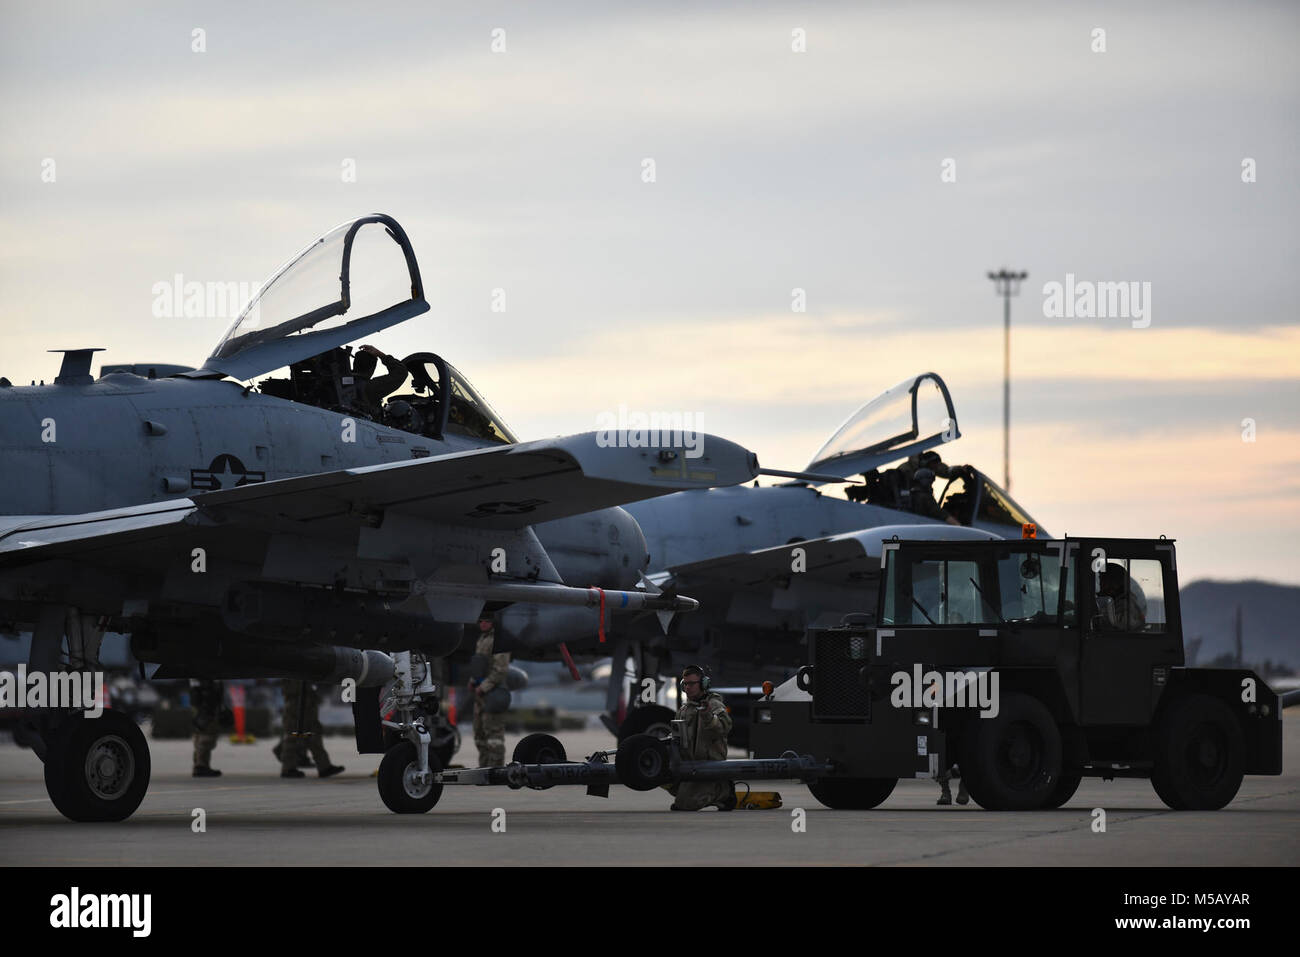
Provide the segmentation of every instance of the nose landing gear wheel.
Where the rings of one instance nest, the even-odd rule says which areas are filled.
[[[425,813],[438,803],[443,790],[443,785],[431,782],[422,782],[417,779],[418,767],[418,755],[415,745],[408,741],[401,741],[388,750],[381,762],[378,775],[378,786],[381,798],[386,806],[395,813]],[[435,754],[431,751],[429,755],[430,772],[435,774],[443,769]]]
[[[56,808],[70,820],[84,822],[124,821],[138,808],[147,790],[151,772],[150,754],[144,735],[131,719],[118,712],[108,711],[96,719],[82,718],[59,730],[49,740],[44,772],[47,791]]]

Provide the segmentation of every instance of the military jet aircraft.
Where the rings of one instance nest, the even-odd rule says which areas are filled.
[[[136,659],[160,665],[158,677],[286,677],[374,688],[392,682],[396,712],[378,782],[382,799],[394,811],[426,811],[438,798],[428,724],[437,698],[430,662],[457,649],[468,623],[515,603],[673,612],[692,610],[694,600],[635,588],[648,557],[640,529],[620,503],[682,491],[749,481],[761,472],[752,452],[718,437],[700,436],[697,456],[666,434],[659,443],[601,442],[595,432],[521,444],[463,375],[437,354],[417,353],[399,362],[374,350],[344,347],[429,310],[411,243],[396,220],[378,213],[341,224],[302,250],[264,284],[200,368],[124,365],[92,378],[92,349],[67,349],[54,384],[20,388],[0,379],[0,631],[32,630],[31,670],[46,673],[94,670],[104,630],[129,634]],[[43,761],[47,791],[56,808],[73,820],[123,820],[138,807],[148,786],[151,759],[143,735],[129,719],[110,711],[95,720],[64,708],[29,715],[28,738]],[[378,707],[373,707],[363,737],[379,736]],[[251,380],[287,366],[289,376]],[[381,357],[390,373],[372,376]],[[410,374],[411,392],[394,392]],[[545,544],[534,529],[549,525]]]
[[[811,459],[802,478],[782,485],[687,491],[628,505],[646,537],[651,558],[650,586],[671,593],[687,592],[701,600],[701,611],[662,630],[645,614],[612,629],[608,645],[594,648],[595,611],[518,605],[500,612],[498,633],[521,656],[548,657],[560,636],[575,655],[609,654],[613,662],[606,690],[606,724],[621,738],[666,724],[672,713],[660,703],[661,680],[693,662],[710,668],[720,684],[754,688],[766,679],[782,679],[806,661],[805,629],[838,624],[845,614],[873,614],[882,543],[895,536],[911,538],[1019,537],[1034,518],[985,474],[968,465],[947,466],[934,450],[961,437],[950,391],[939,375],[929,372],[905,379],[852,413]],[[863,484],[847,487],[844,499],[822,491],[834,480],[862,476]],[[653,697],[641,694],[648,677],[656,687]],[[630,676],[633,708],[623,698]],[[732,743],[742,743],[745,729],[739,724]],[[536,529],[544,542],[549,530],[544,524]]]

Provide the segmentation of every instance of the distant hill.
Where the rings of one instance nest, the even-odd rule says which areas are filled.
[[[1180,593],[1184,635],[1190,653],[1193,640],[1199,637],[1201,641],[1194,663],[1203,666],[1219,655],[1234,654],[1234,622],[1237,605],[1242,608],[1244,658],[1248,663],[1259,664],[1266,660],[1286,663],[1293,673],[1300,672],[1300,586],[1281,585],[1255,580],[1232,582],[1198,580],[1183,586]]]

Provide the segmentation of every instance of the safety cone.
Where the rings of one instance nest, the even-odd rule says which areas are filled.
[[[235,744],[251,744],[256,742],[255,737],[246,731],[245,688],[241,685],[231,685],[229,690],[235,724],[235,731],[230,737],[230,743]]]

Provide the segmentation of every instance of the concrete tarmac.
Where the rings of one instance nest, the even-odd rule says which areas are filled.
[[[785,806],[775,811],[669,813],[670,796],[661,791],[638,793],[613,785],[608,799],[589,797],[580,786],[538,792],[464,786],[447,787],[439,804],[426,815],[393,815],[382,805],[372,773],[380,757],[355,754],[350,738],[326,738],[331,758],[348,769],[336,778],[281,779],[270,752],[272,739],[242,746],[219,742],[212,764],[225,772],[219,779],[193,779],[189,741],[151,741],[153,774],[149,793],[134,816],[122,824],[73,824],[58,814],[45,795],[40,761],[7,738],[0,746],[0,865],[68,866],[381,865],[679,865],[684,843],[701,862],[744,865],[1018,865],[1149,866],[1297,865],[1300,861],[1300,711],[1293,709],[1285,717],[1283,776],[1247,777],[1234,803],[1219,812],[1172,812],[1163,806],[1146,780],[1087,780],[1063,810],[998,814],[970,806],[935,807],[938,789],[932,781],[903,781],[880,809],[863,812],[830,811],[817,803],[806,787],[792,782],[759,782],[754,789],[779,790]],[[612,746],[612,738],[602,730],[561,734],[571,757]],[[468,739],[456,761],[474,763],[473,740]],[[192,831],[195,809],[206,814],[206,833]],[[1105,832],[1093,831],[1096,807],[1105,810]],[[796,831],[800,808],[806,829]],[[507,755],[518,737],[507,738]]]

